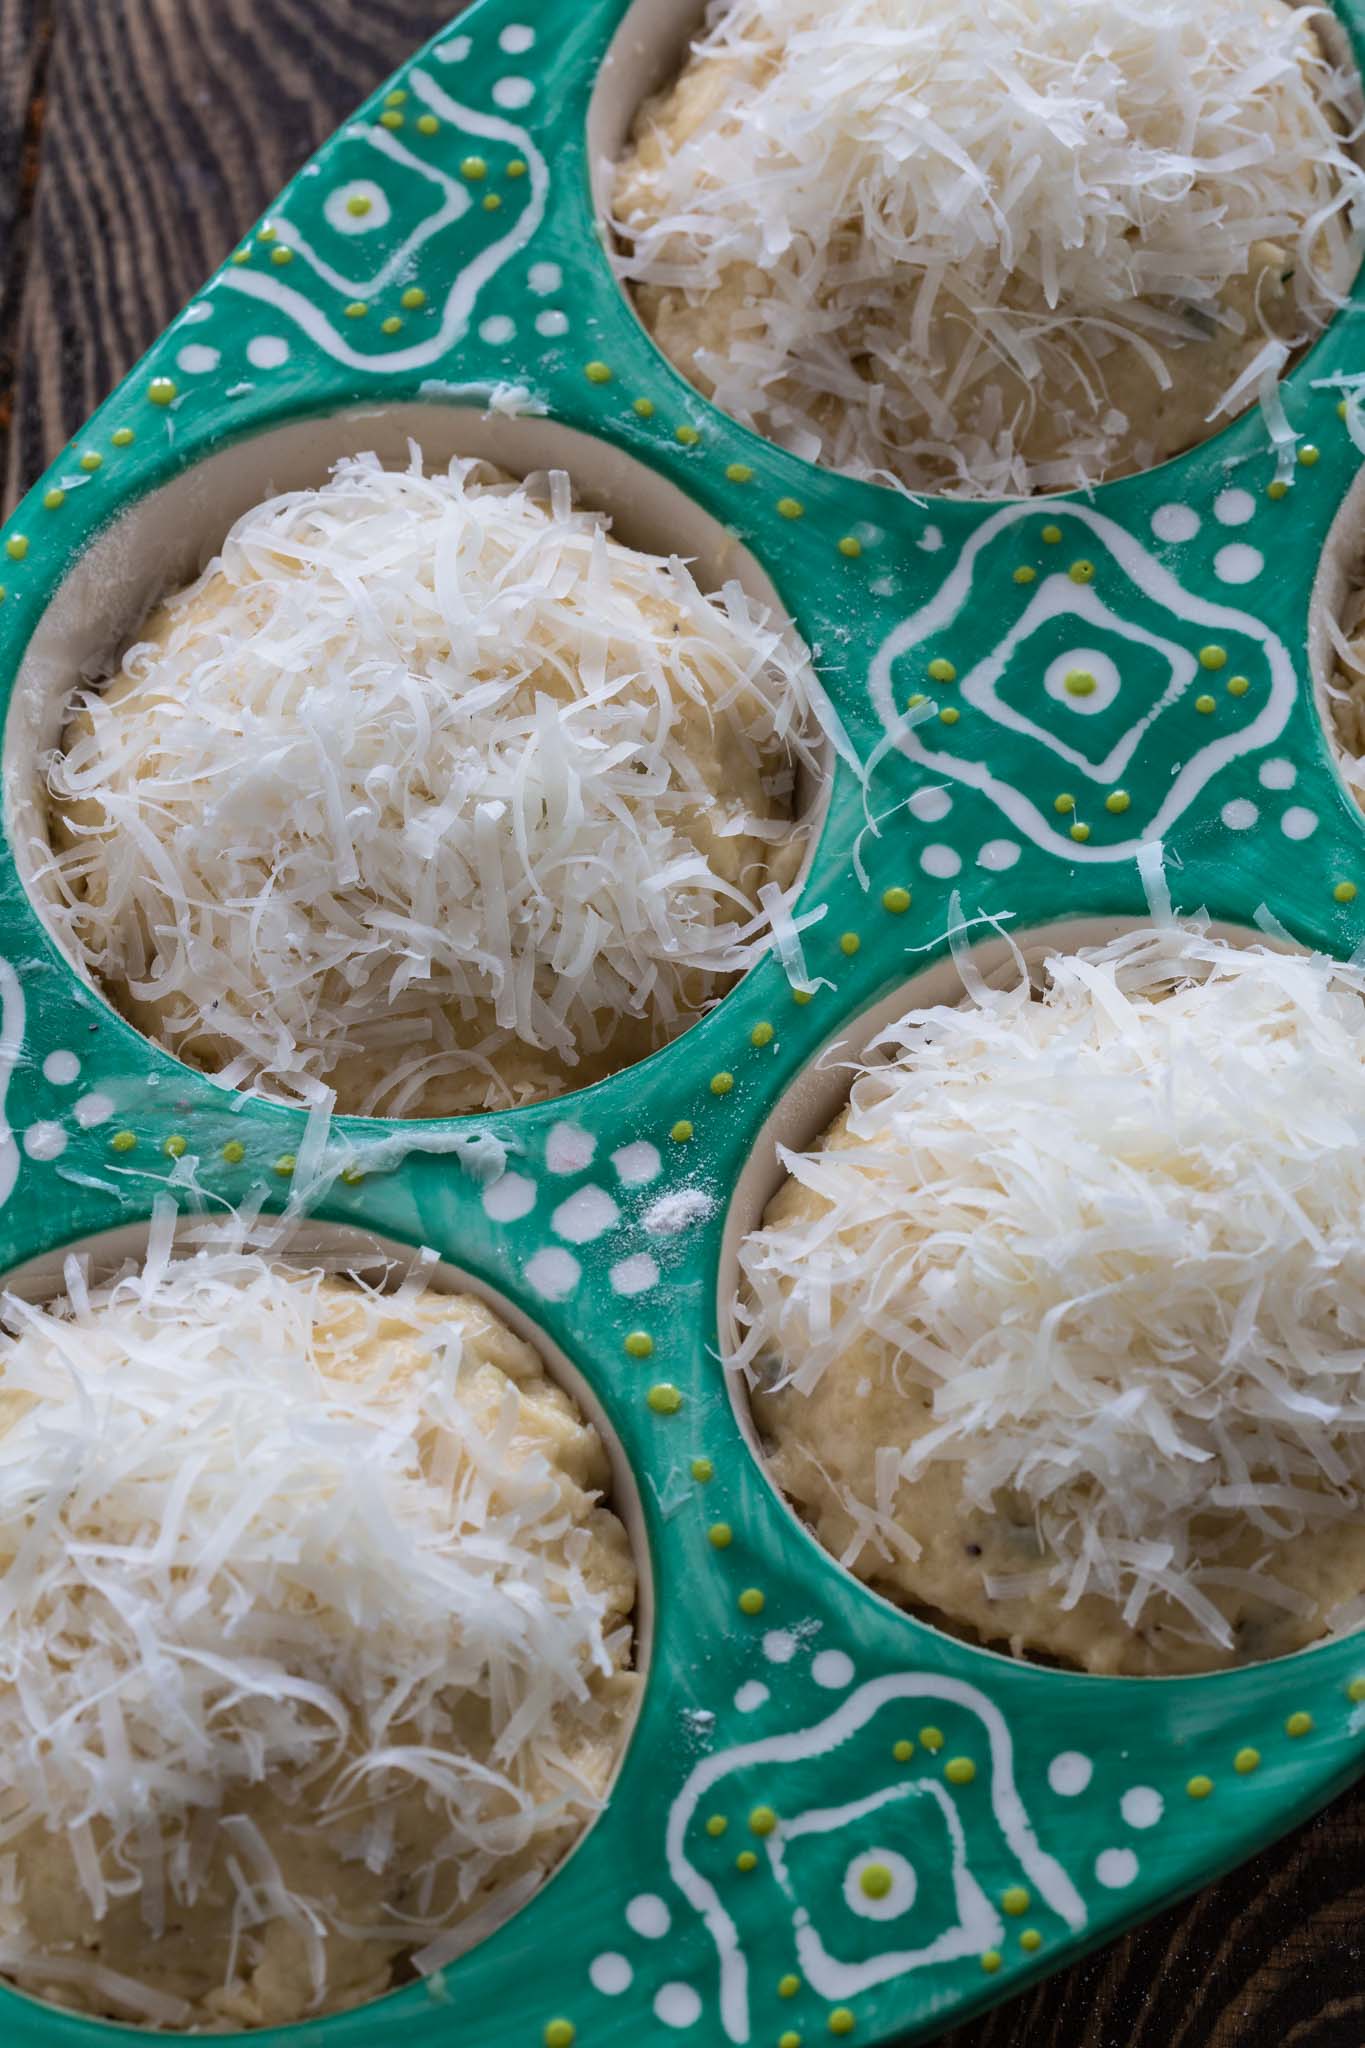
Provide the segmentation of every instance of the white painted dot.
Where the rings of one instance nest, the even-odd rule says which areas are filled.
[[[922,822],[931,823],[940,821],[952,811],[952,800],[947,790],[941,787],[918,790],[909,800],[908,808],[912,816]]]
[[[540,261],[531,265],[527,274],[528,287],[535,296],[547,296],[557,291],[562,281],[562,270],[558,264],[550,261]]]
[[[180,325],[194,325],[201,324],[213,316],[214,308],[211,300],[203,299],[193,303],[185,309],[180,319]]]
[[[1062,1797],[1075,1797],[1084,1792],[1090,1783],[1093,1773],[1093,1764],[1090,1758],[1079,1752],[1067,1751],[1054,1757],[1048,1767],[1048,1783],[1053,1792]]]
[[[115,1112],[115,1103],[109,1096],[99,1091],[93,1091],[78,1099],[74,1107],[75,1120],[82,1129],[94,1128],[112,1118]]]
[[[657,1895],[645,1893],[637,1895],[630,1900],[625,1910],[627,1922],[635,1933],[644,1939],[660,1939],[670,1931],[671,1915],[665,1901]]]
[[[646,1141],[638,1141],[619,1148],[611,1154],[611,1161],[624,1185],[634,1186],[645,1185],[657,1179],[662,1169],[661,1155],[654,1145]]]
[[[855,1670],[852,1660],[841,1650],[828,1650],[820,1652],[813,1660],[811,1670],[815,1683],[825,1689],[843,1689],[851,1683]]]
[[[918,542],[919,547],[924,551],[932,553],[939,551],[943,545],[943,533],[935,524],[926,527]]]
[[[264,335],[255,337],[247,344],[246,355],[252,366],[262,369],[272,369],[281,367],[288,361],[291,353],[288,341],[279,336]]]
[[[1137,1786],[1129,1789],[1121,1796],[1120,1811],[1125,1822],[1134,1829],[1149,1829],[1161,1820],[1164,1810],[1163,1796],[1153,1787]]]
[[[951,847],[942,843],[932,843],[924,848],[920,855],[920,866],[924,873],[935,878],[951,878],[958,873],[962,865],[960,855]]]
[[[591,1164],[596,1148],[596,1140],[591,1133],[570,1123],[562,1121],[552,1126],[547,1136],[545,1155],[547,1168],[552,1174],[563,1175],[581,1171]]]
[[[507,315],[495,315],[487,317],[480,325],[479,330],[480,337],[487,343],[494,345],[501,345],[511,341],[515,338],[516,329],[514,320]]]
[[[520,55],[531,49],[534,45],[536,39],[534,29],[524,24],[510,24],[500,32],[498,40],[499,48],[505,53],[511,55]]]
[[[1281,815],[1280,827],[1283,834],[1292,841],[1304,841],[1316,831],[1319,822],[1318,815],[1309,808],[1302,806],[1292,806]]]
[[[581,1276],[581,1268],[578,1262],[569,1252],[555,1248],[546,1248],[533,1256],[526,1266],[525,1278],[536,1293],[546,1300],[555,1301],[564,1299],[575,1289]]]
[[[791,1662],[798,1648],[798,1639],[792,1632],[784,1630],[770,1630],[764,1636],[762,1642],[763,1653],[769,1662],[780,1665]]]
[[[1046,693],[1062,707],[1081,716],[1093,716],[1106,710],[1115,701],[1121,686],[1121,674],[1114,660],[1098,649],[1079,647],[1068,650],[1049,664],[1043,679]],[[1094,685],[1087,694],[1077,694],[1074,688],[1068,688],[1068,677],[1078,677],[1083,674],[1091,678]]]
[[[467,57],[472,46],[472,39],[467,35],[459,35],[437,46],[434,53],[438,61],[447,64],[461,62]]]
[[[551,309],[540,312],[536,317],[534,324],[538,334],[546,338],[556,338],[566,333],[569,327],[567,315],[559,310]]]
[[[701,1997],[691,1985],[680,1981],[665,1983],[656,1995],[653,2007],[654,2013],[661,2023],[675,2030],[690,2028],[699,2019],[702,2009]]]
[[[885,1921],[902,1916],[914,1903],[918,1887],[916,1872],[906,1858],[894,1851],[875,1848],[857,1856],[846,1867],[843,1883],[843,1896],[846,1904],[857,1917],[872,1921]],[[879,1867],[891,1880],[889,1888],[879,1896],[871,1896],[864,1890],[862,1880],[865,1872],[872,1867]]]
[[[50,1083],[57,1086],[71,1085],[78,1077],[81,1069],[80,1059],[72,1052],[65,1049],[50,1053],[44,1060],[42,1070],[45,1079]]]
[[[505,1171],[499,1178],[484,1189],[482,1196],[482,1207],[491,1220],[504,1223],[515,1221],[528,1214],[535,1204],[537,1194],[536,1183],[528,1177]]]
[[[1223,823],[1229,830],[1240,832],[1251,829],[1258,822],[1259,814],[1257,805],[1248,799],[1233,799],[1224,806],[1220,815]]]
[[[768,1688],[757,1680],[750,1680],[741,1685],[734,1696],[734,1704],[737,1711],[743,1714],[748,1714],[756,1711],[767,1703],[770,1696]]]
[[[1289,759],[1277,757],[1266,761],[1260,766],[1259,779],[1261,786],[1269,790],[1283,791],[1292,787],[1297,779],[1297,769]]]
[[[657,1284],[660,1271],[655,1260],[649,1254],[636,1254],[616,1262],[609,1270],[609,1281],[614,1292],[626,1297],[633,1297],[646,1292]]]
[[[345,183],[328,194],[323,207],[324,217],[335,232],[348,236],[362,236],[386,226],[391,218],[391,204],[382,186],[371,180],[357,179]]]
[[[42,1162],[56,1159],[66,1149],[68,1141],[67,1134],[60,1124],[48,1121],[40,1121],[31,1125],[23,1135],[23,1149],[30,1159]]]
[[[1021,848],[1018,843],[1005,839],[995,839],[984,844],[977,857],[978,865],[987,870],[1001,872],[1013,867],[1020,858]]]
[[[1217,521],[1224,526],[1233,527],[1244,525],[1252,519],[1256,510],[1256,500],[1251,493],[1243,489],[1228,489],[1221,493],[1215,502],[1214,515]]]
[[[594,1241],[619,1222],[620,1213],[616,1203],[604,1189],[591,1185],[580,1189],[557,1206],[551,1218],[551,1227],[557,1236],[572,1244],[586,1244]]]
[[[1108,1889],[1121,1889],[1131,1885],[1138,1873],[1139,1866],[1137,1855],[1129,1848],[1110,1848],[1100,1853],[1096,1859],[1094,1869],[1097,1882]]]
[[[533,98],[535,89],[532,80],[521,76],[509,75],[496,81],[492,89],[492,97],[495,104],[504,109],[513,110],[525,107]]]
[[[217,348],[201,343],[189,343],[180,349],[176,358],[177,365],[185,373],[191,375],[208,374],[217,368],[221,360],[221,354]]]
[[[633,1968],[623,1955],[613,1952],[606,1952],[594,1958],[589,1967],[589,1978],[594,1988],[604,1996],[617,1996],[629,1989],[633,1979]]]
[[[1214,561],[1215,576],[1224,584],[1243,585],[1254,581],[1264,569],[1264,557],[1257,548],[1241,542],[1229,544],[1218,551]]]
[[[1152,515],[1151,525],[1154,536],[1160,541],[1180,543],[1193,539],[1200,531],[1201,521],[1199,515],[1190,507],[1179,504],[1168,504],[1158,508]]]

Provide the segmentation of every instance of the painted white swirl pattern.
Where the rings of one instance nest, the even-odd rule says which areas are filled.
[[[14,1189],[19,1167],[19,1153],[12,1128],[5,1113],[5,1101],[10,1081],[21,1052],[25,1025],[25,1003],[19,977],[7,961],[0,959],[0,1206],[6,1202]]]

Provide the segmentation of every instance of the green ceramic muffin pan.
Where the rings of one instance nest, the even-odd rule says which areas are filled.
[[[428,1247],[531,1324],[588,1385],[641,1496],[638,1538],[654,1611],[643,1707],[608,1808],[533,1903],[439,1979],[306,2029],[320,2047],[597,2048],[919,2040],[1028,1984],[1232,1865],[1339,1791],[1365,1761],[1365,1646],[1349,1639],[1233,1675],[1139,1683],[1035,1669],[942,1635],[870,1595],[819,1550],[765,1480],[717,1360],[734,1236],[775,1184],[771,1134],[814,1136],[840,1089],[815,1063],[832,1040],[855,1043],[928,972],[950,993],[949,926],[1079,936],[1149,915],[1140,848],[1158,841],[1175,907],[1349,956],[1365,942],[1365,824],[1335,771],[1314,698],[1322,610],[1339,590],[1359,455],[1346,398],[1365,378],[1359,295],[1283,387],[1295,446],[1280,457],[1256,411],[1174,464],[1081,497],[996,505],[917,501],[817,471],[722,418],[664,363],[614,282],[596,218],[593,182],[643,94],[668,76],[696,16],[671,0],[483,0],[411,61],[312,161],[22,504],[0,540],[0,672],[8,699],[0,902],[1,1264],[6,1269],[147,1219],[155,1198],[284,1206],[306,1181],[329,1229]],[[48,934],[29,875],[36,763],[77,669],[116,648],[160,587],[196,572],[234,516],[272,487],[318,481],[347,448],[401,456],[410,433],[435,457],[479,451],[522,470],[562,462],[627,537],[696,554],[704,578],[769,581],[811,647],[837,721],[819,834],[798,907],[813,994],[795,990],[771,957],[670,1049],[582,1094],[460,1125],[336,1122],[323,1162],[307,1156],[303,1113],[241,1099],[151,1047],[78,979]],[[109,2030],[0,1991],[6,2048],[96,2047]],[[1098,678],[1088,698],[1055,687],[1073,665]],[[895,1878],[880,1898],[858,1882],[869,1858]],[[1365,8],[1350,0],[1343,25],[1357,44]]]

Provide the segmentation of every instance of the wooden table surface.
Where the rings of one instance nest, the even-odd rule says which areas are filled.
[[[456,12],[455,0],[0,0],[0,475],[6,512],[301,164],[374,84]],[[985,2020],[944,2037],[943,2048],[1365,2048],[1361,1921],[1365,1906],[1365,1787],[1231,1878]]]

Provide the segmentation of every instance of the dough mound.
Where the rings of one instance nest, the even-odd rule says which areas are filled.
[[[0,1969],[29,1994],[102,2017],[209,2033],[279,2025],[355,2006],[457,1953],[525,1902],[600,1806],[623,1742],[637,1684],[631,1666],[635,1574],[624,1526],[600,1501],[610,1474],[602,1442],[524,1341],[477,1299],[405,1287],[393,1296],[253,1254],[204,1250],[40,1311],[14,1308],[0,1352],[0,1587],[10,1608],[0,1692],[6,1834],[0,1854]]]
[[[620,545],[573,505],[562,474],[521,485],[471,461],[431,476],[345,461],[325,487],[278,498],[244,515],[197,583],[163,604],[106,686],[81,693],[48,775],[55,852],[46,877],[61,940],[130,1021],[177,1056],[231,1084],[306,1102],[330,1086],[340,1112],[400,1117],[462,1114],[540,1100],[596,1081],[656,1049],[690,1024],[760,951],[762,885],[791,881],[802,851],[792,817],[797,762],[806,761],[803,650],[734,590],[704,597],[684,567]]]
[[[911,490],[989,497],[1068,489],[1151,467],[1208,437],[1254,399],[1265,343],[1281,342],[1280,363],[1318,331],[1354,275],[1363,178],[1341,142],[1351,123],[1345,75],[1327,62],[1304,16],[1269,0],[1199,0],[1182,14],[1165,0],[976,0],[735,0],[713,6],[681,76],[642,107],[616,173],[610,206],[619,264],[646,327],[683,375],[733,417],[808,460]]]

